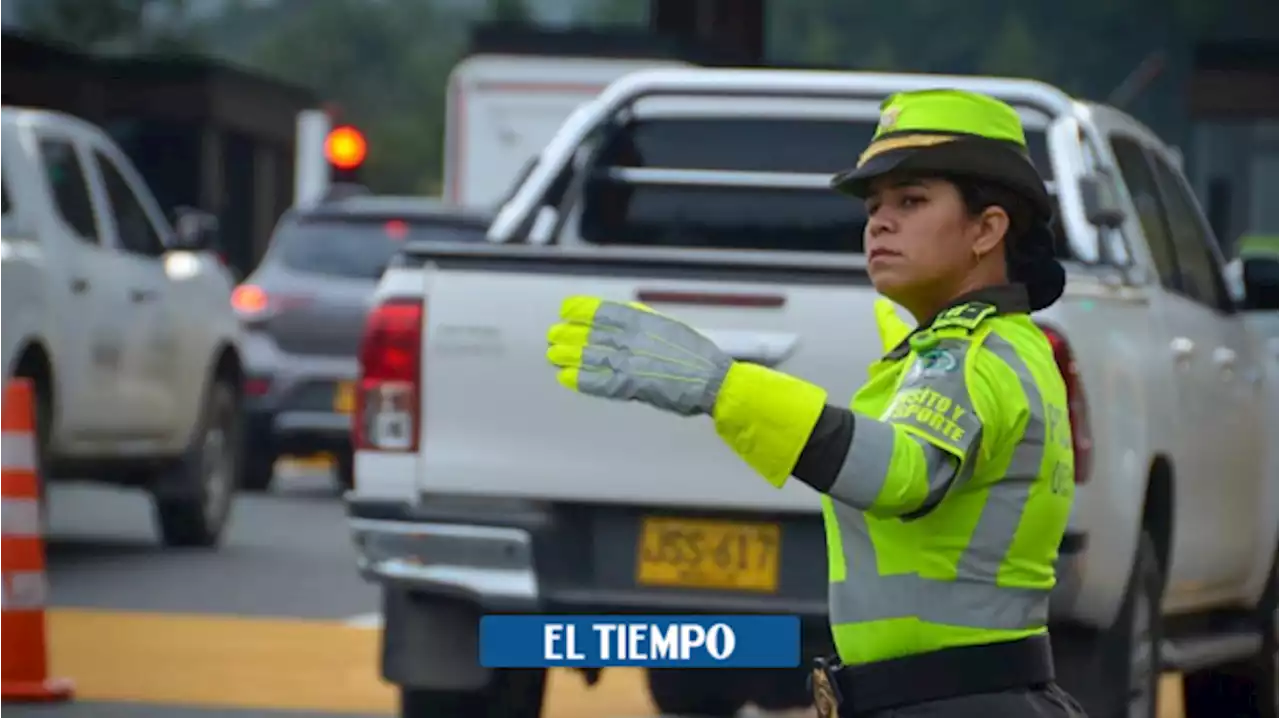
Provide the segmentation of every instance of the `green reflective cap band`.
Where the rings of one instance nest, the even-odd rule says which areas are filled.
[[[889,135],[912,132],[949,133],[980,136],[1013,143],[1025,149],[1026,141],[1020,117],[1010,105],[988,96],[959,90],[936,89],[893,94],[882,103],[880,121],[873,141]]]

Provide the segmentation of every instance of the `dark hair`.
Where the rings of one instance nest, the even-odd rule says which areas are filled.
[[[1031,200],[1015,190],[998,183],[970,177],[948,178],[956,186],[968,213],[975,217],[988,207],[999,206],[1009,215],[1010,223],[1005,237],[1004,254],[1007,275],[1011,282],[1026,286],[1032,310],[1039,310],[1051,305],[1060,297],[1065,285],[1065,274],[1055,255],[1057,248],[1056,232],[1052,224],[1039,218]]]
[[[1035,220],[1035,212],[1031,201],[1014,190],[997,183],[970,177],[947,177],[955,185],[970,215],[977,216],[990,206],[1000,206],[1009,217],[1009,228],[1005,236],[1006,251],[1030,231]]]

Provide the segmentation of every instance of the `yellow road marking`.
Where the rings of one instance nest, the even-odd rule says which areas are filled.
[[[79,701],[127,702],[249,709],[394,715],[397,709],[395,691],[378,676],[379,654],[378,631],[351,627],[337,621],[226,616],[202,614],[162,614],[55,608],[49,612],[49,633],[52,675],[74,680]],[[546,718],[590,718],[655,715],[655,710],[647,695],[643,671],[636,669],[605,670],[600,683],[590,689],[574,671],[553,670],[547,694]],[[1182,718],[1180,682],[1171,674],[1163,680],[1161,718]]]
[[[1182,688],[1181,676],[1177,674],[1165,674],[1162,678],[1160,685],[1159,710],[1159,718],[1183,718],[1184,712],[1183,708],[1184,698]]]
[[[395,715],[397,701],[394,689],[379,678],[378,631],[350,627],[336,621],[203,615],[137,613],[56,608],[49,612],[51,674],[74,680],[78,701],[128,702],[268,710]],[[547,699],[547,718],[590,718],[651,715],[654,711],[644,690],[643,674],[636,670],[610,670],[596,687],[589,689],[575,672],[553,671]]]
[[[75,681],[78,699],[243,708],[390,714],[395,710],[394,694],[377,676],[378,646],[375,632],[346,628],[332,622],[197,615],[151,614],[61,609],[49,612],[51,664],[54,674]]]

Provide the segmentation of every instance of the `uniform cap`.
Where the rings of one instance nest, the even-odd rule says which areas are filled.
[[[990,96],[960,90],[938,89],[893,94],[883,102],[877,131],[853,168],[835,175],[831,183],[835,190],[859,197],[868,197],[872,180],[895,171],[923,176],[968,177],[1003,186],[1028,199],[1037,216],[1033,228],[1010,249],[1008,259],[1013,281],[1026,285],[1034,311],[1048,306],[1060,297],[1065,283],[1065,272],[1053,255],[1054,238],[1049,226],[1055,208],[1042,178],[1030,159],[1022,122],[1015,108]]]
[[[1007,142],[1019,149],[1026,151],[1025,134],[1019,117],[1012,107],[987,95],[953,90],[928,90],[892,95],[882,103],[880,121],[871,145],[863,155],[859,163],[896,147],[927,146],[933,142],[966,135]]]
[[[1045,219],[1051,218],[1053,207],[1042,179],[1029,158],[1024,130],[1017,112],[1007,104],[989,96],[958,90],[936,89],[894,94],[882,103],[879,123],[873,139],[852,169],[837,174],[832,181],[834,189],[861,197],[868,195],[871,180],[893,171],[969,176],[1003,184],[1025,196]]]

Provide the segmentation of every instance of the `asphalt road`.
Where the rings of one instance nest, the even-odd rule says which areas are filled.
[[[82,486],[56,487],[50,494],[48,552],[52,602],[48,623],[52,673],[76,682],[76,702],[57,706],[8,706],[16,716],[197,717],[298,715],[272,708],[295,708],[314,715],[305,695],[312,692],[320,702],[331,698],[298,679],[311,671],[317,684],[325,679],[323,662],[358,662],[375,654],[376,645],[352,647],[352,641],[368,643],[374,632],[345,629],[345,618],[377,611],[377,593],[353,574],[351,549],[343,525],[341,506],[326,477],[313,472],[300,477],[284,477],[277,494],[239,498],[225,544],[216,551],[163,549],[155,538],[148,501],[141,493]],[[299,643],[322,643],[327,630],[357,634],[339,643],[349,655],[338,656],[323,647],[289,672],[288,683],[275,684],[271,663],[303,648]],[[375,704],[368,696],[350,702],[369,704],[331,716],[387,716],[392,705],[389,692]],[[380,687],[370,669],[372,688]],[[310,631],[315,635],[278,635]]]
[[[161,613],[201,613],[336,619],[377,610],[377,592],[355,574],[352,552],[340,501],[324,476],[290,481],[275,494],[238,496],[226,542],[216,551],[164,549],[155,539],[149,502],[139,493],[72,487],[55,492],[50,504],[51,537],[47,549],[52,568],[52,600],[56,606]]]
[[[377,677],[378,592],[357,577],[340,501],[326,476],[305,470],[280,479],[272,495],[241,495],[224,545],[216,551],[163,549],[155,538],[148,501],[141,493],[84,486],[59,486],[50,491],[48,553],[52,596],[47,625],[51,673],[76,683],[75,701],[50,706],[5,704],[15,718],[226,718],[312,716],[331,718],[380,718],[395,714],[395,693]],[[593,690],[572,673],[554,673],[547,701],[547,718],[631,718],[654,715],[636,671],[613,671]]]
[[[395,715],[395,693],[377,675],[378,592],[357,578],[341,505],[326,476],[303,470],[300,475],[282,477],[272,495],[241,496],[225,544],[217,551],[161,549],[154,535],[148,500],[140,493],[85,487],[57,487],[50,493],[48,550],[52,593],[47,629],[52,674],[75,682],[75,701],[51,706],[7,705],[11,718],[294,718],[382,718]],[[574,673],[553,671],[545,709],[545,718],[636,718],[655,715],[639,671],[612,669],[591,689]],[[1179,711],[1167,711],[1162,718],[1177,718]]]

